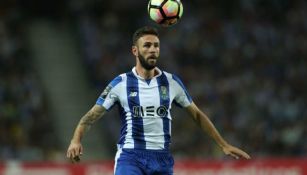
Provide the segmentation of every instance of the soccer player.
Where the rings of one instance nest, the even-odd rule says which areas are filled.
[[[67,157],[74,160],[82,154],[83,150],[81,140],[85,132],[114,105],[118,105],[122,123],[121,136],[118,142],[118,149],[115,158],[114,174],[119,175],[168,175],[173,174],[173,170],[174,160],[169,150],[169,146],[171,141],[171,122],[172,118],[170,113],[171,105],[173,102],[187,110],[200,127],[212,137],[220,147],[225,154],[232,156],[237,159],[240,158],[251,159],[248,154],[226,142],[219,133],[211,121],[193,102],[191,97],[183,84],[179,78],[173,74],[160,70],[156,65],[159,58],[160,50],[160,43],[157,29],[147,26],[137,30],[133,36],[132,52],[136,59],[136,65],[131,71],[120,75],[113,79],[101,94],[96,103],[81,119],[74,132],[73,137],[67,151]]]

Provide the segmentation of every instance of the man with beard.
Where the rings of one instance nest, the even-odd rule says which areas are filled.
[[[169,149],[171,138],[171,122],[172,118],[170,113],[171,105],[174,102],[188,111],[188,112],[201,128],[211,136],[217,143],[225,154],[238,158],[244,158],[249,159],[250,157],[247,153],[231,145],[224,140],[210,120],[193,102],[191,97],[181,81],[178,77],[172,74],[161,70],[156,66],[160,51],[160,44],[157,29],[149,27],[144,27],[137,30],[133,36],[133,41],[132,52],[136,59],[136,66],[129,72],[120,75],[111,81],[102,93],[95,104],[81,119],[75,131],[67,152],[67,157],[73,160],[77,159],[82,154],[83,150],[81,143],[81,139],[85,132],[96,121],[115,104],[119,106],[122,123],[121,136],[118,142],[118,149],[115,159],[114,173],[117,175],[168,175],[173,174],[173,169],[174,161]]]

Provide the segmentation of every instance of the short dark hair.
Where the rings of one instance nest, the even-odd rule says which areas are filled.
[[[158,37],[159,37],[159,34],[157,29],[153,27],[147,26],[140,28],[137,30],[136,31],[133,35],[133,40],[132,38],[133,43],[131,44],[136,45],[136,43],[138,40],[140,38],[145,35],[154,35]]]

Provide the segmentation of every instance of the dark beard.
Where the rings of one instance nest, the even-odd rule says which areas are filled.
[[[155,68],[156,66],[156,64],[153,65],[149,64],[141,54],[140,53],[138,57],[140,62],[140,63],[144,69],[145,68],[147,70],[151,70]]]

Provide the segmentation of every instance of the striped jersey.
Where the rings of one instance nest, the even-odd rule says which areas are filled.
[[[186,89],[180,79],[176,76],[156,68],[158,74],[148,81],[138,75],[134,66],[134,68],[130,72],[122,74],[113,79],[105,89],[97,100],[96,104],[103,106],[106,110],[110,110],[114,105],[118,105],[122,124],[121,135],[118,144],[121,148],[149,149],[156,150],[168,149],[171,141],[171,121],[172,119],[170,111],[173,102],[182,107],[188,107],[192,102],[192,100]]]

